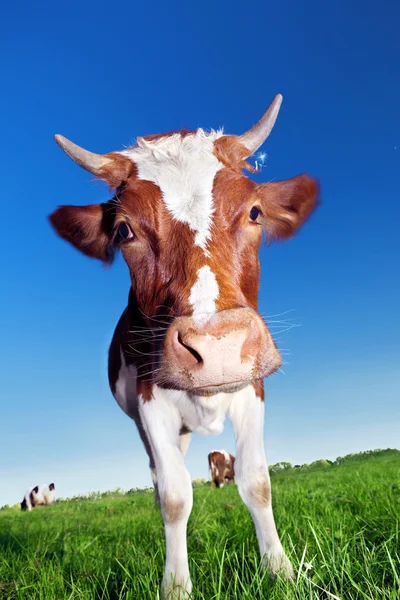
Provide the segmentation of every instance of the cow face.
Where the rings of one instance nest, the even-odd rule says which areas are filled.
[[[280,366],[281,358],[266,325],[257,312],[259,277],[258,251],[263,231],[272,239],[286,239],[296,231],[315,207],[317,192],[317,183],[304,174],[287,181],[256,185],[243,174],[243,169],[251,168],[244,160],[254,151],[254,128],[242,137],[227,136],[220,132],[206,133],[202,130],[139,138],[136,146],[124,151],[101,156],[84,151],[59,135],[56,140],[74,160],[115,187],[115,196],[106,204],[81,207],[71,206],[60,207],[49,217],[57,233],[87,255],[110,263],[117,249],[121,251],[130,273],[133,300],[131,309],[137,313],[133,321],[140,336],[143,326],[152,332],[152,370],[157,384],[169,388],[190,390],[200,395],[207,395],[222,391],[234,391],[252,381],[268,376]]]

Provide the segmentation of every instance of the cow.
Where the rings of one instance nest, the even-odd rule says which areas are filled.
[[[36,506],[49,506],[55,503],[55,486],[53,482],[49,484],[41,484],[36,486],[29,489],[25,495],[21,504],[21,510],[25,510],[30,511]]]
[[[221,451],[215,450],[208,454],[208,459],[210,474],[210,478],[212,487],[217,487],[222,488],[224,484],[229,482],[234,481],[234,466],[235,458],[229,453],[224,450]]]
[[[134,420],[149,457],[149,464],[164,523],[166,555],[161,591],[163,597],[186,598],[192,590],[188,564],[186,530],[193,500],[191,479],[183,460],[192,433],[217,434],[222,433],[225,417],[231,419],[236,439],[236,481],[240,495],[250,511],[255,525],[262,562],[273,573],[293,578],[293,570],[279,539],[272,511],[270,482],[263,444],[264,379],[280,368],[281,356],[266,324],[257,310],[260,273],[258,250],[264,232],[269,241],[289,239],[310,215],[318,201],[318,182],[304,173],[287,180],[256,184],[243,171],[256,171],[248,161],[270,134],[279,111],[283,96],[277,95],[258,123],[242,135],[228,135],[222,130],[189,130],[139,137],[134,146],[104,154],[91,153],[58,134],[54,139],[73,161],[108,184],[113,191],[111,200],[101,204],[59,207],[48,217],[57,234],[84,254],[110,265],[119,249],[129,269],[130,283],[127,305],[116,327],[109,350],[108,372],[111,391],[122,410]]]

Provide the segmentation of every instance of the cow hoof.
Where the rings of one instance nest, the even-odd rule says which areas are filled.
[[[291,581],[295,581],[295,576],[293,568],[289,560],[283,550],[277,552],[270,552],[263,556],[263,563],[264,567],[268,569],[273,577],[279,576],[286,580]]]
[[[176,577],[173,582],[171,578],[164,578],[161,589],[161,598],[164,600],[189,600],[191,597],[192,585],[190,579],[186,578],[187,579]]]

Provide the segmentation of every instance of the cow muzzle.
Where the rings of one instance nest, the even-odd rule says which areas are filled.
[[[157,382],[162,387],[187,390],[199,395],[211,395],[221,392],[232,392],[242,388],[250,382],[267,377],[281,366],[281,357],[263,320],[253,309],[246,308],[222,311],[210,317],[197,316],[176,318],[170,326],[166,334]]]

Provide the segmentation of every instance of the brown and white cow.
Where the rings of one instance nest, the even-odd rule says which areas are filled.
[[[107,182],[115,191],[112,199],[103,204],[59,207],[49,218],[57,233],[86,255],[110,264],[116,251],[120,250],[129,269],[131,282],[127,306],[116,328],[109,352],[109,379],[112,392],[122,409],[135,421],[149,456],[152,476],[159,495],[165,530],[166,559],[162,590],[164,596],[184,597],[192,589],[187,558],[186,527],[192,505],[192,484],[183,460],[191,432],[218,434],[223,430],[225,416],[231,418],[236,438],[236,480],[240,494],[252,514],[263,561],[273,571],[292,577],[292,568],[279,539],[272,514],[270,483],[263,445],[263,379],[280,368],[281,358],[266,324],[257,311],[259,276],[258,250],[263,232],[272,240],[290,238],[315,208],[318,184],[304,174],[285,181],[257,184],[246,177],[242,170],[255,171],[246,161],[268,137],[278,115],[282,97],[278,95],[259,122],[242,136],[226,135],[221,131],[186,131],[138,138],[136,145],[122,151],[99,155],[82,149],[60,135],[55,136],[57,143],[79,165]]]
[[[235,460],[234,456],[224,450],[219,451],[215,450],[209,453],[208,459],[211,483],[212,487],[218,486],[216,487],[222,488],[225,483],[234,482],[234,466]]]

